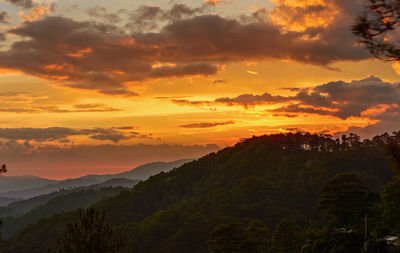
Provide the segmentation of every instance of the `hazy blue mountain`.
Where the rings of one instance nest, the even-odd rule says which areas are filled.
[[[36,187],[40,187],[51,184],[54,184],[60,181],[55,180],[52,180],[38,177],[34,176],[5,176],[1,175],[0,178],[0,193],[3,193],[11,191],[19,191],[27,189]]]
[[[143,165],[136,168],[130,171],[114,175],[112,176],[119,178],[124,178],[142,180],[147,180],[150,176],[155,175],[161,172],[167,172],[186,163],[193,161],[195,159],[182,159],[184,160],[180,160],[166,163],[164,162],[156,162]]]
[[[67,190],[63,189],[47,194],[41,195],[24,200],[9,199],[10,201],[14,200],[14,202],[10,203],[6,206],[0,207],[0,217],[15,217],[23,215],[28,212],[37,207],[42,205],[46,205],[50,201],[64,195],[68,195],[77,192],[81,192],[87,190],[96,190],[107,187],[119,187],[130,188],[137,184],[141,180],[135,180],[123,178],[114,178],[106,181],[100,184],[96,184],[86,187],[82,187],[74,188]]]
[[[186,159],[170,162],[157,162],[141,165],[132,170],[125,172],[116,174],[96,175],[89,175],[73,179],[69,179],[61,181],[55,181],[51,180],[46,184],[37,185],[33,187],[26,187],[22,190],[13,190],[6,192],[0,192],[0,197],[29,199],[36,196],[43,195],[63,189],[69,189],[79,187],[85,187],[98,184],[102,184],[108,180],[119,178],[118,179],[124,178],[134,180],[145,180],[151,176],[162,172],[166,172],[171,170],[193,160],[194,159]],[[15,184],[23,184],[24,181],[19,182],[15,181]],[[1,181],[0,185],[2,185]]]
[[[72,193],[72,192],[82,190],[80,189],[76,189],[74,190],[61,190],[47,194],[34,197],[29,199],[23,200],[19,200],[11,203],[6,206],[2,207],[0,207],[0,217],[8,217],[6,216],[14,217],[23,215],[24,213],[28,212],[38,206],[46,204],[48,201],[59,196],[60,196]]]
[[[99,180],[82,177],[82,178],[71,179],[65,180],[55,184],[50,184],[40,187],[31,188],[23,190],[17,191],[11,191],[4,193],[0,193],[0,197],[19,198],[26,199],[41,195],[48,194],[57,191],[61,189],[70,189],[80,187],[88,186],[101,183],[104,181]]]
[[[1,207],[6,206],[9,204],[17,201],[21,199],[12,198],[2,197],[0,197],[0,210],[1,208]]]

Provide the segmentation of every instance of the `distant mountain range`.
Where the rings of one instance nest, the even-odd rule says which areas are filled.
[[[61,180],[53,180],[32,176],[17,176],[19,177],[0,176],[0,207],[19,199],[26,199],[41,195],[48,194],[63,189],[69,189],[78,187],[82,187],[101,184],[105,186],[121,186],[125,187],[134,185],[136,180],[146,180],[151,176],[162,172],[166,172],[194,160],[195,159],[186,159],[170,162],[155,162],[142,165],[126,172],[116,174],[96,175],[89,175],[73,179]]]
[[[34,176],[2,176],[4,175],[0,176],[0,194],[3,193],[11,191],[19,191],[31,188],[37,187],[41,187],[46,185],[58,183],[59,181],[55,180],[47,179]]]
[[[0,197],[0,207],[5,206],[11,203],[15,202],[19,200],[23,200],[22,199],[10,198],[4,197]]]

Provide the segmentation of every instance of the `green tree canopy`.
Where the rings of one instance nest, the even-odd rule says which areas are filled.
[[[273,234],[272,243],[272,247],[275,253],[295,253],[299,252],[301,246],[303,241],[301,228],[297,225],[295,221],[289,220],[284,220],[280,222],[280,223],[276,225]]]
[[[396,177],[393,181],[386,185],[384,189],[381,194],[381,200],[383,211],[383,223],[389,225],[391,232],[396,233],[396,234],[400,233],[400,211],[399,213],[400,207],[400,178]]]
[[[259,220],[254,219],[250,221],[245,229],[245,234],[244,239],[241,244],[241,253],[264,253],[271,252],[270,250],[271,244],[270,246],[271,233],[270,229],[267,227]]]
[[[229,222],[218,225],[211,233],[208,243],[208,253],[240,253],[240,246],[243,239],[243,235],[241,226],[241,223],[235,222]]]
[[[106,222],[105,214],[98,211],[94,208],[90,208],[85,210],[80,210],[77,223],[67,225],[67,230],[63,238],[59,240],[56,247],[53,252],[56,253],[114,253],[123,252],[124,244],[125,239],[119,238],[115,238],[113,227]]]
[[[362,221],[369,205],[369,196],[366,187],[361,179],[356,174],[350,173],[342,173],[329,180],[324,186],[318,200],[317,207],[334,226],[345,227],[360,224]]]

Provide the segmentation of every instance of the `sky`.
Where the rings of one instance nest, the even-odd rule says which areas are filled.
[[[32,175],[60,179],[92,174],[117,173],[147,162],[195,158],[234,144],[244,138],[265,134],[304,131],[321,134],[340,135],[344,133],[355,133],[367,138],[386,132],[398,131],[400,127],[400,63],[384,62],[373,58],[351,33],[352,21],[363,9],[360,1],[336,0],[193,0],[186,1],[69,0],[0,0],[0,161],[9,165],[9,175]]]

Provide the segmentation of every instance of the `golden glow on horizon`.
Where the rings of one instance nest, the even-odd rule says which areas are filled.
[[[28,134],[23,138],[0,138],[0,148],[16,145],[16,149],[34,153],[39,150],[63,149],[60,156],[74,154],[73,148],[81,146],[111,148],[144,144],[159,146],[163,144],[190,145],[216,144],[222,148],[254,135],[300,131],[322,134],[340,134],[348,131],[367,128],[366,134],[377,130],[372,127],[386,120],[392,128],[400,114],[399,101],[388,96],[370,103],[369,99],[363,99],[382,87],[366,87],[375,82],[389,89],[399,81],[400,62],[388,63],[372,59],[360,52],[361,46],[349,39],[343,30],[350,17],[344,10],[350,7],[340,1],[320,0],[293,0],[243,1],[203,0],[200,4],[189,1],[185,2],[192,15],[187,11],[172,18],[171,5],[161,3],[151,11],[158,12],[153,20],[134,20],[134,16],[119,11],[109,4],[104,7],[94,8],[89,14],[90,3],[82,3],[70,12],[47,3],[22,10],[17,6],[9,19],[3,20],[0,39],[5,39],[0,71],[0,129],[28,128],[36,132],[50,127],[67,129],[65,136],[35,138]],[[340,94],[340,84],[354,81],[363,80],[366,88]],[[76,165],[105,170],[106,165],[88,164]],[[340,29],[339,42],[327,34]],[[338,84],[334,87],[320,87],[331,82]],[[131,165],[120,163],[124,170]],[[17,29],[3,35],[6,29]],[[248,41],[246,35],[257,38]],[[359,99],[352,105],[352,97]],[[322,88],[319,92],[314,87]]]

